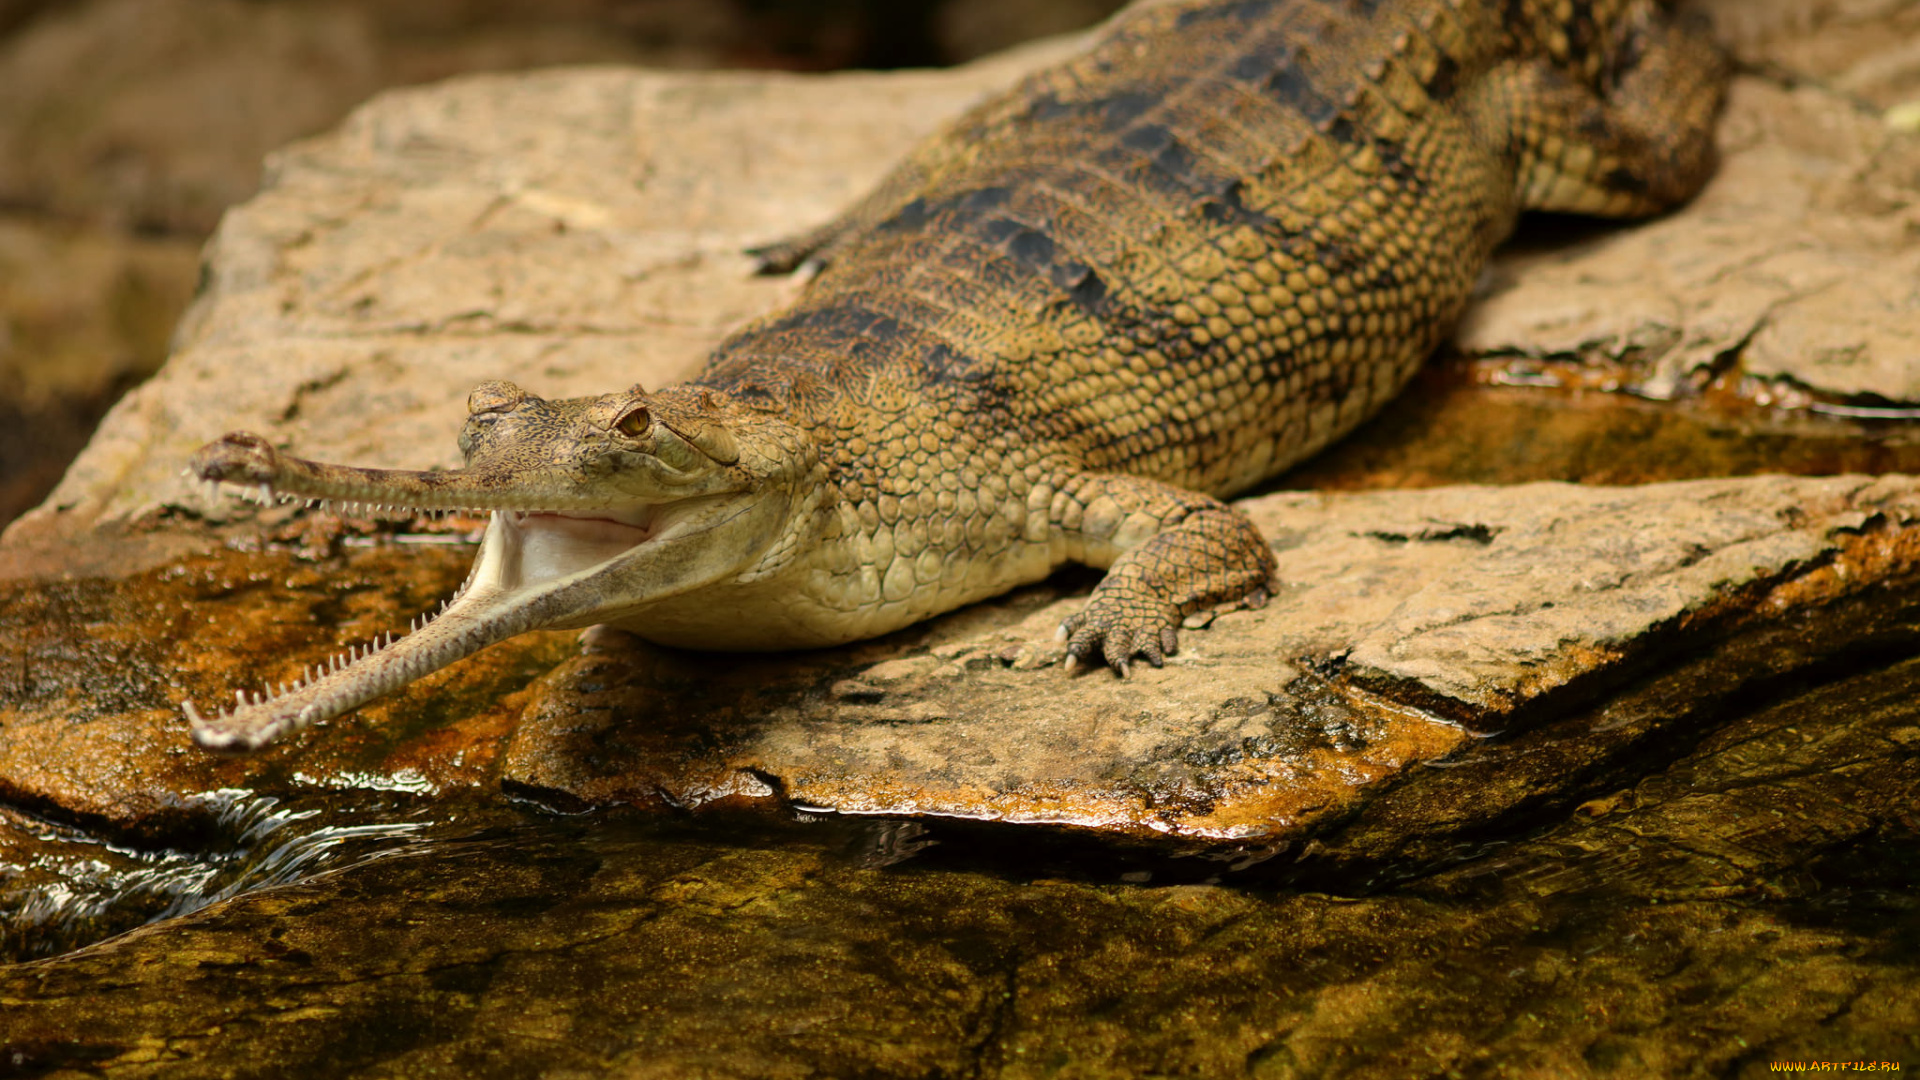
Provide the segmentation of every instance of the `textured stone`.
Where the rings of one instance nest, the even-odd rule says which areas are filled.
[[[265,193],[230,215],[209,253],[209,280],[164,373],[126,400],[47,506],[7,535],[15,554],[39,538],[38,573],[108,572],[113,584],[19,587],[21,611],[100,605],[101,622],[47,620],[23,655],[0,782],[18,801],[128,831],[207,784],[274,786],[273,767],[175,759],[179,705],[277,681],[430,605],[460,557],[410,570],[394,553],[346,553],[322,521],[265,519],[270,542],[323,560],[311,569],[284,555],[225,555],[168,564],[182,545],[211,543],[211,530],[166,527],[156,508],[226,517],[179,487],[176,464],[202,439],[242,426],[321,458],[409,468],[455,463],[451,434],[468,386],[504,374],[555,396],[675,378],[730,326],[787,296],[791,282],[750,278],[740,248],[828,217],[940,117],[1069,47],[1055,42],[955,72],[833,76],[671,75],[605,70],[479,77],[381,96],[335,132],[279,154]],[[1442,758],[1559,689],[1630,668],[1662,633],[1747,619],[1756,596],[1815,602],[1906,572],[1906,482],[1769,480],[1693,488],[1462,490],[1338,499],[1273,495],[1252,506],[1281,549],[1288,588],[1266,611],[1226,615],[1165,672],[1054,682],[1051,628],[1077,602],[1034,590],[877,643],[803,658],[688,661],[606,641],[535,687],[511,750],[500,745],[525,702],[489,698],[558,655],[548,638],[509,645],[350,720],[298,745],[316,775],[366,777],[389,767],[512,785],[576,804],[778,795],[817,807],[1061,822],[1209,841],[1301,835],[1412,762]],[[1521,284],[1494,295],[1465,341],[1518,310],[1535,352],[1555,353],[1554,312],[1592,293],[1598,311],[1631,312],[1599,276],[1614,247],[1652,244],[1678,270],[1713,264],[1721,246],[1774,235],[1758,213],[1810,214],[1862,153],[1899,150],[1827,91],[1746,78],[1734,94],[1726,173],[1698,203],[1669,218],[1550,254],[1524,247],[1501,263]],[[1730,303],[1745,287],[1712,271],[1650,289],[1642,250],[1630,286],[1647,302]],[[129,680],[111,706],[87,686],[89,662],[176,673]],[[132,556],[116,562],[102,533],[76,548],[58,542],[90,523],[133,523]],[[1828,582],[1817,567],[1838,558],[1855,576]],[[1885,515],[1856,538],[1846,515]],[[143,624],[144,604],[187,613]],[[463,684],[457,704],[430,701]]]
[[[1686,209],[1636,229],[1598,233],[1579,243],[1514,253],[1496,266],[1483,301],[1470,310],[1457,339],[1469,355],[1568,358],[1621,366],[1619,383],[1655,397],[1689,396],[1713,376],[1744,374],[1773,382],[1775,396],[1805,388],[1841,398],[1868,396],[1894,402],[1920,401],[1920,237],[1920,135],[1891,130],[1877,111],[1818,83],[1793,87],[1751,77],[1735,80],[1719,134],[1723,160],[1714,182]]]
[[[699,805],[727,795],[775,796],[813,810],[1070,826],[1200,845],[1293,843],[1323,831],[1415,765],[1450,763],[1491,734],[1509,735],[1600,686],[1618,682],[1670,652],[1700,649],[1728,631],[1845,597],[1912,574],[1920,547],[1920,485],[1910,478],[1765,478],[1608,489],[1547,484],[1340,496],[1283,493],[1241,503],[1276,545],[1284,584],[1264,609],[1230,613],[1184,635],[1182,652],[1159,671],[1139,666],[1127,680],[1049,670],[1052,630],[1083,601],[1033,589],[864,646],[777,659],[675,654],[610,634],[536,685],[503,759],[502,779],[520,790],[571,805]]]

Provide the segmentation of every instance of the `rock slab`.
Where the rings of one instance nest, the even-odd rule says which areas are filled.
[[[781,797],[801,807],[846,814],[943,817],[1063,826],[1201,845],[1280,845],[1313,837],[1420,764],[1444,765],[1493,735],[1510,735],[1571,698],[1706,647],[1717,635],[1908,578],[1920,549],[1920,483],[1906,477],[1809,479],[1772,477],[1613,489],[1554,484],[1355,495],[1277,494],[1241,503],[1274,541],[1284,583],[1264,609],[1232,612],[1183,635],[1181,652],[1160,670],[1062,675],[1052,629],[1082,601],[1036,589],[862,647],[784,658],[686,656],[621,638],[597,643],[537,684],[503,760],[503,779],[521,790],[572,804],[698,805],[726,796]]]

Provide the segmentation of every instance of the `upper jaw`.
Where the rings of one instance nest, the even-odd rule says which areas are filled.
[[[229,484],[262,502],[305,500],[379,512],[463,512],[480,516],[495,511],[560,514],[626,522],[629,517],[645,517],[647,507],[663,501],[721,493],[734,486],[723,469],[695,475],[676,470],[653,457],[637,455],[622,464],[627,474],[619,486],[639,491],[615,490],[615,484],[583,484],[556,469],[419,471],[372,469],[317,462],[281,453],[262,437],[235,431],[199,449],[190,462],[185,474],[215,486]]]

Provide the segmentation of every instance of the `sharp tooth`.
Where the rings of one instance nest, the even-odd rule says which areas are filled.
[[[244,691],[236,690],[236,696],[237,704],[241,707],[245,707],[246,703],[246,699]]]

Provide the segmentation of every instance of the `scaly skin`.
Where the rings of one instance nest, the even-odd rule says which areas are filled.
[[[495,513],[472,578],[444,615],[415,633],[285,694],[209,720],[188,708],[202,746],[241,750],[347,709],[504,637],[533,628],[609,623],[662,643],[712,649],[776,649],[859,640],[1041,578],[1068,561],[1108,568],[1085,608],[1064,626],[1071,656],[1125,670],[1134,658],[1161,664],[1183,616],[1211,605],[1260,602],[1276,568],[1269,544],[1221,498],[1274,475],[1352,428],[1396,392],[1457,319],[1486,258],[1524,208],[1632,217],[1686,199],[1706,178],[1725,65],[1698,30],[1677,22],[1660,0],[1180,0],[1136,8],[1116,20],[1091,52],[977,108],[922,148],[840,221],[760,253],[768,269],[823,266],[796,306],[733,334],[691,384],[548,403],[503,382],[473,392],[459,473],[394,473],[303,463],[243,434],[202,449],[193,472],[286,496]]]

